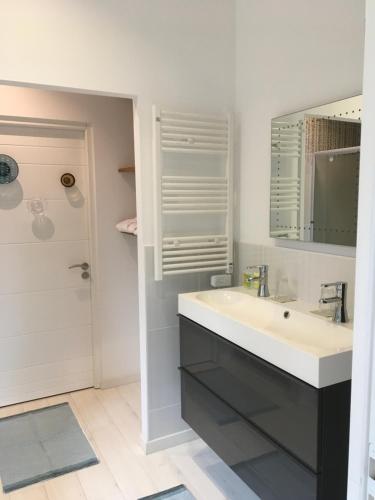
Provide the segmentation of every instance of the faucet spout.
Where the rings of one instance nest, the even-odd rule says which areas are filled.
[[[319,301],[319,303],[323,304],[338,303],[338,302],[341,303],[342,299],[338,297],[330,297],[326,298],[321,298]]]
[[[341,282],[329,283],[324,283],[320,286],[322,290],[329,287],[335,287],[336,291],[336,296],[330,297],[321,297],[318,303],[325,304],[329,304],[334,303],[335,305],[334,313],[332,317],[332,320],[337,323],[345,323],[348,321],[348,317],[346,309],[346,301],[347,283],[339,281]]]

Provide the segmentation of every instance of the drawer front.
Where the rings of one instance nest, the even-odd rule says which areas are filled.
[[[257,427],[289,452],[306,464],[315,472],[319,472],[318,459],[318,390],[291,376],[274,366],[253,355],[186,318],[180,317],[181,366],[215,394],[225,401],[245,419]]]
[[[181,374],[182,394],[182,417],[202,438],[262,500],[317,500],[317,476],[312,472],[267,438],[222,401],[213,394],[183,369]]]

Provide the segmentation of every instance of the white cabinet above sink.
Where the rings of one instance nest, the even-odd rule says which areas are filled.
[[[316,316],[309,311],[314,307],[299,300],[282,304],[272,301],[272,297],[266,299],[257,297],[255,291],[238,287],[236,288],[179,294],[179,313],[214,332],[222,337],[317,388],[321,388],[351,379],[352,345],[352,330],[350,324],[336,324],[329,319]]]

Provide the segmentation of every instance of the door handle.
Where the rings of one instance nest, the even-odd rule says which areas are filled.
[[[83,271],[87,271],[89,268],[90,267],[88,263],[86,262],[81,263],[83,264],[78,264],[69,266],[68,269],[80,268]]]

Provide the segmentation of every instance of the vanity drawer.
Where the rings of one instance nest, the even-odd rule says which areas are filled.
[[[318,455],[319,414],[318,409],[319,391],[314,388],[244,350],[185,317],[180,316],[180,325],[181,366],[189,373],[241,415],[243,419],[252,424],[271,439],[314,471],[319,473],[320,463]]]
[[[182,417],[203,439],[236,473],[262,500],[313,500],[317,499],[318,481],[318,476],[279,447],[258,430],[187,372],[183,367],[181,373]]]

